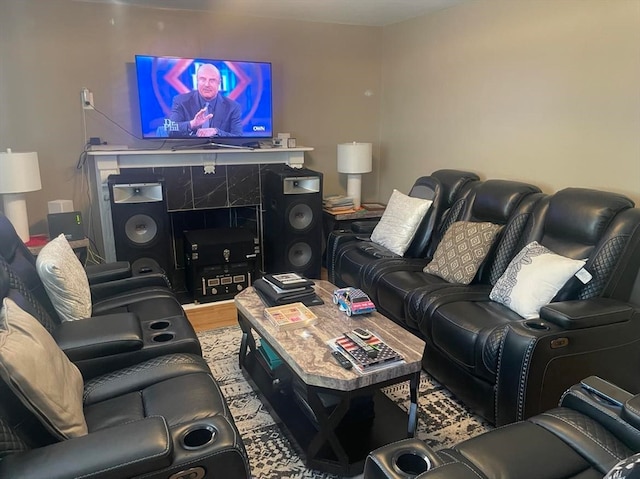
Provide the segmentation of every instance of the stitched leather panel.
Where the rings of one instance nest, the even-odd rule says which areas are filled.
[[[11,297],[23,309],[33,316],[51,333],[55,330],[56,324],[49,314],[28,290],[23,282],[7,262],[0,256],[0,266],[7,274],[9,282],[9,289],[16,291],[18,295],[22,296],[23,300],[15,297],[10,291],[7,297]],[[25,309],[25,301],[28,306]]]
[[[18,452],[28,450],[28,448],[20,438],[13,431],[3,418],[0,418],[0,458]]]
[[[94,378],[85,382],[84,387],[83,400],[87,401],[95,391],[101,388],[106,388],[129,377],[139,377],[144,379],[144,372],[169,366],[176,366],[190,364],[199,365],[205,363],[200,357],[188,354],[175,353],[151,359],[142,363]]]
[[[545,420],[546,416],[559,419],[564,423],[568,424],[592,440],[595,444],[594,448],[604,450],[607,455],[612,455],[615,461],[629,456],[634,453],[601,424],[589,417],[577,411],[567,408],[556,408],[529,419],[543,427],[544,427],[565,440],[569,440],[572,436],[570,431],[566,431],[563,426],[558,427],[554,422]]]
[[[483,361],[485,366],[490,373],[496,374],[499,354],[501,344],[506,333],[506,327],[494,329],[489,335],[483,349]]]
[[[505,226],[496,249],[490,269],[489,276],[489,283],[493,286],[504,272],[517,251],[517,247],[519,242],[522,237],[522,233],[530,215],[528,214],[522,214],[517,216]]]
[[[593,276],[592,280],[583,287],[578,295],[578,299],[587,299],[598,296],[601,294],[627,242],[628,238],[623,236],[618,236],[607,241],[598,252],[596,257],[590,261],[591,265],[588,269]]]

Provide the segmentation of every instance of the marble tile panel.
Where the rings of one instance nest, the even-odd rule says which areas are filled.
[[[184,167],[155,167],[154,172],[161,175],[165,178],[165,184],[167,203],[167,211],[193,210],[193,196],[191,174],[191,167],[186,166]]]
[[[256,205],[260,203],[260,170],[259,165],[229,165],[227,168],[227,175],[229,198],[229,202],[230,206]]]
[[[229,206],[227,186],[227,166],[217,166],[214,173],[205,173],[203,166],[192,166],[191,168],[193,195],[194,203],[193,207],[196,209],[209,208],[220,208]]]

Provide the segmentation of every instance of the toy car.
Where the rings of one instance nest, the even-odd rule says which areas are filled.
[[[334,290],[333,297],[334,304],[338,304],[341,311],[345,311],[348,316],[370,313],[376,311],[376,307],[375,306],[366,293],[359,289],[351,287],[347,287]]]

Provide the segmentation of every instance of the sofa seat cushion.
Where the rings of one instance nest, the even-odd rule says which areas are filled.
[[[500,304],[490,301],[457,301],[442,305],[435,310],[430,319],[431,339],[441,353],[447,356],[460,367],[472,374],[495,383],[499,348],[504,332],[504,328],[513,321],[523,321],[518,315]]]
[[[405,302],[409,294],[415,289],[428,286],[434,288],[449,286],[451,284],[437,276],[425,273],[421,271],[400,270],[388,273],[381,277],[377,284],[376,291],[377,302],[376,305],[384,314],[400,324],[406,324],[405,306]]]

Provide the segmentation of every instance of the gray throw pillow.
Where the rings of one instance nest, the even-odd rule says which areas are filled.
[[[472,281],[491,248],[502,226],[487,222],[477,222],[459,221],[453,223],[445,233],[438,246],[430,263],[424,267],[423,271],[440,277],[449,282],[467,285]]]
[[[63,321],[70,321],[91,317],[92,308],[91,295],[88,279],[84,268],[63,234],[46,244],[37,256],[36,265],[39,276],[52,303],[58,314]]]
[[[52,337],[36,319],[21,309],[10,298],[4,298],[0,313],[0,377],[28,409],[33,412],[47,429],[57,438],[66,439],[85,435],[88,431],[83,411],[83,380],[80,372],[57,345]]]

